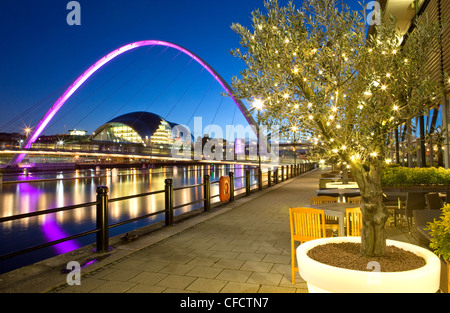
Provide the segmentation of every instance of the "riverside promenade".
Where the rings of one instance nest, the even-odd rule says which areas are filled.
[[[309,198],[316,195],[321,169],[306,173],[245,197],[238,198],[232,203],[212,208],[211,212],[206,212],[176,223],[172,226],[160,228],[146,235],[139,235],[136,240],[128,242],[120,238],[112,239],[110,243],[112,249],[109,253],[97,254],[92,252],[92,246],[41,262],[0,276],[0,292],[7,293],[179,293],[307,293],[307,285],[296,272],[296,284],[291,283],[289,207],[297,207],[309,204]],[[67,276],[72,283],[76,277],[64,269],[69,261],[77,261],[81,265],[79,285],[68,285]],[[414,238],[395,229],[389,238],[412,242]]]

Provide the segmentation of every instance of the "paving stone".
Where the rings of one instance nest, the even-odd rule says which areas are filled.
[[[126,291],[128,293],[161,293],[167,288],[163,287],[145,284],[139,284],[135,286]]]
[[[111,281],[127,281],[136,276],[140,274],[141,272],[137,270],[116,269],[112,269],[109,271],[105,271],[100,277],[103,279]]]
[[[264,258],[263,257],[262,262],[274,263],[289,264],[290,264],[291,258],[290,260],[290,256],[273,254],[266,254]]]
[[[141,264],[135,267],[136,270],[144,271],[157,272],[164,268],[168,266],[167,262],[154,261],[150,261]],[[174,263],[177,264],[179,263]]]
[[[206,266],[197,266],[187,273],[186,274],[187,276],[191,276],[209,278],[213,278],[217,276],[222,270],[222,268],[217,268]]]
[[[96,278],[89,277],[87,278],[83,278],[82,276],[80,283],[82,284],[78,285],[67,285],[63,286],[66,287],[60,291],[56,291],[56,292],[73,293],[89,293],[103,285],[109,283],[107,282],[109,281]]]
[[[141,272],[141,273],[135,276],[128,281],[132,282],[148,284],[152,284],[152,285],[156,284],[166,277],[168,276],[168,274],[162,273],[145,272]]]
[[[254,261],[246,261],[241,268],[241,270],[243,270],[255,272],[259,272],[268,273],[271,269],[273,267],[273,263],[262,262]]]
[[[225,251],[216,251],[210,256],[212,257],[222,259],[236,259],[236,257],[240,254],[239,252]]]
[[[235,258],[239,260],[257,261],[261,261],[265,256],[265,254],[259,253],[242,252]]]
[[[192,282],[196,280],[196,277],[192,277],[181,275],[169,275],[157,283],[158,286],[169,287],[169,288],[178,289],[184,289],[188,287]]]
[[[226,284],[226,286],[219,292],[224,293],[257,293],[260,288],[260,284],[253,284],[238,282],[231,281]]]
[[[296,288],[292,287],[285,287],[269,285],[262,285],[258,292],[261,293],[294,293],[297,291]]]
[[[124,293],[131,289],[132,288],[138,284],[130,282],[112,281],[108,281],[108,282],[95,289],[90,292],[95,293]]]
[[[221,259],[213,265],[213,267],[217,267],[231,269],[240,269],[245,262],[244,260],[227,259],[225,258],[226,259]]]
[[[226,282],[224,281],[214,279],[204,278],[197,278],[193,283],[186,288],[186,290],[191,291],[189,290],[207,293],[218,293],[226,284]]]
[[[250,276],[247,281],[249,283],[255,283],[263,285],[273,285],[278,286],[280,282],[283,277],[283,275],[275,273],[269,273],[255,272],[250,275]]]
[[[241,282],[246,282],[252,273],[251,271],[246,271],[230,269],[224,269],[216,278],[220,280],[228,281]]]
[[[166,266],[160,270],[158,271],[162,273],[172,274],[183,275],[192,270],[195,266],[196,265],[191,264],[187,264],[169,263],[171,264],[166,264]]]

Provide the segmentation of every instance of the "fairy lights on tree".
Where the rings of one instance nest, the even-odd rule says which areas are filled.
[[[262,123],[278,124],[284,129],[294,129],[304,137],[308,137],[322,158],[337,159],[347,165],[361,190],[363,219],[362,255],[383,255],[385,251],[385,224],[388,215],[382,200],[381,171],[388,158],[389,134],[401,123],[423,113],[427,105],[439,92],[439,85],[428,77],[425,68],[426,60],[433,42],[439,35],[439,26],[426,23],[419,23],[404,43],[398,34],[394,18],[378,26],[376,37],[366,38],[366,29],[364,5],[360,12],[351,11],[348,7],[338,5],[336,0],[304,0],[302,8],[298,10],[292,2],[282,8],[276,0],[266,0],[265,5],[266,13],[256,10],[252,13],[253,29],[248,29],[239,24],[232,24],[232,29],[240,35],[242,48],[232,50],[232,54],[246,62],[246,67],[239,76],[232,79],[237,98],[264,101],[264,108],[260,113]]]

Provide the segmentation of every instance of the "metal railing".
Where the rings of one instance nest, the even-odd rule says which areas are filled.
[[[96,192],[97,194],[96,201],[75,205],[56,208],[43,211],[39,211],[0,218],[1,223],[33,217],[81,208],[95,206],[96,208],[96,228],[70,236],[6,254],[0,256],[1,261],[23,254],[89,235],[96,234],[96,252],[105,252],[109,250],[109,229],[160,214],[165,214],[165,226],[172,226],[174,222],[174,210],[187,206],[197,204],[203,202],[203,211],[208,213],[211,209],[211,199],[219,196],[219,194],[211,196],[211,185],[220,182],[218,181],[210,182],[210,175],[204,175],[203,183],[198,184],[174,188],[172,179],[165,179],[165,188],[161,190],[121,197],[109,199],[108,194],[108,187],[104,186],[97,187]],[[164,193],[164,209],[113,224],[109,224],[109,203],[155,195]],[[234,177],[234,172],[229,172],[230,182],[230,198],[227,202],[234,202],[237,191],[246,189],[244,195],[247,196],[251,194],[253,186],[258,185],[258,190],[263,190],[263,182],[261,169],[257,168],[257,173],[252,175],[259,178],[256,184],[251,184],[251,170],[246,170],[244,176],[238,177]],[[267,171],[267,188],[280,182],[312,170],[316,166],[312,163],[306,163],[288,166],[282,166],[273,171]],[[193,201],[174,206],[174,191],[203,187],[203,198]],[[235,189],[235,181],[243,178],[245,182],[243,187]]]

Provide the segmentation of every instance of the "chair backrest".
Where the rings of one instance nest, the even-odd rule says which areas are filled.
[[[348,197],[348,203],[353,203],[360,204],[361,202],[361,196],[356,196],[354,197]]]
[[[412,217],[413,215],[412,211],[417,210],[422,210],[426,208],[426,202],[425,198],[426,192],[409,192],[407,193],[406,204],[406,216],[408,217]]]
[[[311,197],[310,199],[310,203],[311,205],[316,204],[333,203],[337,203],[339,198],[338,197],[324,196],[317,196],[315,197]]]
[[[438,193],[429,193],[425,195],[425,196],[427,207],[430,210],[437,210],[442,208],[443,206],[443,204],[441,198],[440,198]]]
[[[290,208],[289,210],[290,220],[291,238],[297,241],[303,242],[315,239],[322,238],[326,237],[325,221],[325,217],[324,210],[309,208],[305,208],[301,207],[299,208]]]
[[[359,207],[355,208],[347,208],[346,211],[346,222],[347,236],[361,236],[362,220],[362,215],[361,211]]]

